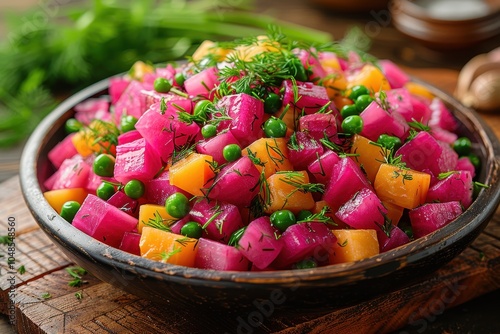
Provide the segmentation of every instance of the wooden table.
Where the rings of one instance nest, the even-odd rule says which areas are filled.
[[[234,320],[247,314],[233,314],[231,319],[213,310],[198,314],[174,308],[164,309],[121,291],[88,275],[84,278],[90,283],[79,289],[69,287],[65,268],[73,265],[62,254],[43,234],[29,214],[21,198],[17,177],[15,176],[0,184],[0,235],[4,235],[9,217],[15,217],[17,225],[16,262],[25,266],[26,274],[16,276],[14,308],[10,308],[8,294],[10,287],[8,269],[2,259],[0,277],[0,314],[0,333],[14,332],[7,324],[10,311],[15,310],[16,330],[21,333],[193,333],[198,332],[209,333],[238,332]],[[457,258],[433,275],[412,286],[348,308],[318,312],[291,319],[285,314],[272,314],[256,332],[310,333],[308,332],[338,333],[384,332],[397,331],[401,333],[494,333],[499,332],[497,317],[500,280],[500,211],[481,236]],[[487,51],[491,45],[485,45],[451,58],[419,47],[403,37],[390,25],[390,21],[381,21],[386,12],[377,12],[365,14],[338,14],[314,7],[300,0],[281,1],[273,0],[258,0],[256,9],[282,19],[331,32],[335,37],[342,37],[354,23],[365,29],[370,22],[378,22],[381,30],[371,36],[373,44],[371,51],[378,58],[390,58],[402,65],[412,74],[449,92],[453,92],[459,70],[473,54]],[[22,146],[0,154],[0,162],[9,160],[0,177],[17,174],[18,157]],[[482,115],[488,124],[500,135],[500,115]],[[444,303],[442,295],[462,288],[452,302]],[[18,5],[35,4],[35,0],[20,0]],[[46,300],[41,296],[48,292],[52,297]],[[81,293],[83,298],[78,300],[74,293]]]

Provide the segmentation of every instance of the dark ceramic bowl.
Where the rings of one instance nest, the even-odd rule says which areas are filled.
[[[56,213],[44,199],[41,185],[52,171],[47,155],[48,151],[64,137],[64,122],[73,115],[75,105],[91,97],[106,94],[108,84],[107,80],[95,84],[67,99],[38,126],[26,145],[21,162],[21,183],[23,195],[30,210],[43,231],[53,240],[70,259],[104,281],[123,289],[128,292],[153,301],[167,303],[173,301],[182,305],[211,302],[221,306],[250,305],[257,299],[272,300],[279,294],[281,302],[285,296],[287,302],[274,306],[302,308],[346,305],[393,290],[420,279],[447,263],[465,249],[478,235],[488,223],[500,201],[500,143],[488,126],[472,111],[441,91],[429,86],[430,91],[445,101],[461,124],[460,132],[473,140],[475,153],[481,158],[482,164],[478,181],[490,185],[489,189],[484,189],[466,212],[453,222],[429,235],[393,250],[362,261],[304,270],[289,270],[269,272],[225,272],[190,268],[152,261],[107,246],[71,226]]]

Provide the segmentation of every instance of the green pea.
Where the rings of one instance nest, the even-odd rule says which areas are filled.
[[[458,155],[461,156],[466,156],[470,154],[472,149],[472,144],[470,139],[466,137],[459,137],[453,144],[453,148]]]
[[[69,118],[65,123],[65,129],[66,133],[71,133],[78,132],[84,126],[79,121],[74,118]]]
[[[180,86],[184,86],[183,85],[186,79],[184,74],[180,72],[179,72],[175,74],[174,79],[176,83]]]
[[[369,95],[370,93],[366,86],[362,85],[357,85],[353,87],[352,86],[351,92],[348,97],[352,100],[355,101],[359,96],[364,95]]]
[[[470,154],[466,157],[468,157],[472,164],[475,168],[478,171],[481,166],[481,161],[479,157],[477,155],[473,154]]]
[[[287,128],[287,127],[284,121],[278,118],[274,117],[270,117],[264,124],[264,132],[267,137],[272,138],[281,138],[286,136]]]
[[[133,199],[137,199],[143,196],[145,191],[145,186],[143,182],[139,180],[135,179],[132,179],[125,184],[124,189],[125,194],[129,197]]]
[[[342,124],[341,125],[342,130],[347,134],[360,134],[363,128],[363,121],[361,117],[356,115],[352,115],[354,116],[349,116],[343,120]]]
[[[296,222],[296,218],[294,214],[289,210],[280,210],[272,213],[270,217],[271,224],[275,227],[282,232],[283,232],[290,226],[295,224]]]
[[[377,143],[381,144],[384,147],[391,150],[397,150],[402,144],[401,140],[398,137],[385,134],[381,134],[377,140]]]
[[[374,101],[374,98],[369,95],[361,95],[357,97],[355,101],[355,104],[359,112],[361,112],[369,105]]]
[[[120,126],[121,124],[121,129],[123,133],[135,130],[135,126],[138,120],[137,118],[131,115],[127,115],[121,118]]]
[[[213,108],[213,103],[209,100],[201,100],[196,103],[194,107],[193,114],[199,118],[206,119],[204,120],[208,119],[207,117],[208,109]]]
[[[223,156],[226,161],[230,162],[235,161],[241,157],[242,151],[241,153],[241,148],[236,144],[227,144],[223,149]]]
[[[76,214],[80,208],[80,203],[79,203],[75,201],[66,201],[62,206],[60,215],[63,218],[67,221],[71,223],[72,223],[73,220]]]
[[[95,159],[93,163],[93,172],[97,175],[103,177],[109,177],[113,176],[114,173],[115,159],[112,155],[103,153],[103,154],[98,155]]]
[[[111,184],[108,182],[102,182],[98,187],[96,190],[96,195],[100,198],[104,200],[108,200],[116,191],[115,187]]]
[[[217,133],[217,127],[213,124],[207,124],[202,127],[201,132],[202,136],[207,139],[208,138],[214,137]]]
[[[173,217],[179,219],[184,217],[190,212],[189,200],[183,193],[177,192],[167,198],[165,203],[165,207],[168,214]]]
[[[172,86],[172,84],[168,79],[161,77],[159,77],[155,79],[154,84],[154,90],[160,93],[167,93],[171,90]]]
[[[299,211],[296,217],[297,222],[298,221],[302,221],[307,219],[314,214],[309,210],[302,210],[300,211]]]
[[[279,95],[271,92],[267,96],[264,100],[264,111],[269,114],[273,114],[277,112],[282,107],[282,103],[281,99]]]
[[[198,223],[193,221],[190,221],[183,225],[180,231],[181,235],[183,235],[190,238],[194,238],[198,239],[202,236],[203,230],[202,226]]]
[[[296,269],[310,269],[315,268],[318,266],[317,262],[313,259],[312,258],[308,258],[298,262],[294,265],[295,270]]]
[[[341,110],[341,115],[343,119],[344,119],[349,116],[358,115],[360,114],[355,104],[351,104],[353,105],[345,105]]]

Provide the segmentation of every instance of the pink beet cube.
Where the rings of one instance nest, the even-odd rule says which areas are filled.
[[[327,92],[325,87],[315,85],[310,82],[297,82],[295,86],[291,80],[283,80],[282,89],[284,89],[283,98],[283,106],[289,105],[298,109],[306,114],[314,114],[330,102]]]
[[[382,134],[388,134],[399,138],[403,140],[407,137],[409,130],[409,126],[403,117],[397,111],[389,110],[385,110],[374,100],[360,115],[363,121],[363,127],[361,135],[373,141],[377,141],[378,137]]]
[[[151,180],[158,172],[162,166],[161,160],[158,154],[148,144],[145,139],[142,138],[126,144],[116,146],[116,157],[114,174],[115,179],[122,183],[126,183],[134,178],[144,182]]]
[[[70,134],[65,137],[62,141],[55,145],[48,153],[48,157],[50,161],[54,167],[58,168],[62,165],[63,161],[72,157],[76,155],[77,153],[76,149],[73,144],[72,139],[75,134]]]
[[[249,262],[247,258],[243,256],[239,249],[211,240],[203,238],[200,238],[198,242],[198,250],[196,255],[195,264],[195,268],[230,271],[247,271],[249,267]]]
[[[330,206],[334,213],[335,212],[350,199],[352,198],[355,193],[365,188],[373,189],[360,168],[350,157],[344,157],[334,166],[331,178],[326,187],[323,198]]]
[[[428,191],[427,195],[426,202],[446,202],[457,201],[466,209],[471,205],[473,198],[473,190],[474,188],[471,174],[467,171],[458,171],[450,174],[450,175],[434,184]]]
[[[269,217],[263,216],[252,221],[247,227],[238,243],[238,248],[243,255],[259,269],[263,269],[269,266],[278,256],[283,247],[283,243],[281,239],[277,237],[275,228],[271,226],[271,223]]]
[[[88,195],[82,204],[73,221],[73,226],[91,236],[95,239],[115,248],[119,247],[125,233],[134,231],[138,223],[137,219],[129,215],[99,198],[93,195]]]
[[[458,201],[452,201],[454,202],[436,203],[427,203],[414,209],[410,210],[409,215],[414,237],[419,238],[424,236],[446,225],[459,216],[462,212],[462,207]]]
[[[197,144],[196,148],[198,153],[205,154],[212,156],[217,163],[222,164],[226,162],[225,158],[223,156],[223,150],[225,146],[231,144],[235,144],[240,145],[239,141],[238,141],[230,131],[226,131],[228,132],[223,132],[211,138],[202,141]]]
[[[122,240],[120,244],[119,249],[132,254],[140,256],[140,249],[139,244],[141,236],[139,233],[133,232],[125,232]]]
[[[373,191],[368,188],[364,188],[355,193],[353,197],[346,202],[335,214],[340,220],[355,229],[372,229],[379,230],[384,224],[387,210],[383,205],[381,201]]]
[[[321,113],[319,114],[314,114],[306,115],[302,116],[299,120],[299,127],[300,131],[305,132],[310,135],[313,139],[319,140],[323,138],[333,138],[337,133],[337,115],[332,113],[328,114]]]
[[[321,183],[326,185],[331,178],[333,171],[334,166],[338,163],[341,159],[338,154],[331,150],[327,150],[327,151],[313,161],[308,165],[307,169],[317,182]]]
[[[289,145],[289,159],[292,164],[296,170],[305,170],[309,164],[313,162],[318,156],[323,155],[324,149],[320,142],[310,136],[304,132],[295,132],[295,139],[297,145]]]

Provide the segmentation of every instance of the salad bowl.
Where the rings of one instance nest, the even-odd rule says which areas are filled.
[[[459,254],[479,235],[495,212],[500,202],[500,144],[494,133],[474,111],[465,107],[449,95],[426,83],[413,79],[424,86],[447,105],[460,124],[459,133],[471,139],[474,152],[482,161],[477,181],[489,186],[482,190],[469,208],[454,221],[432,233],[397,248],[360,261],[299,270],[262,271],[239,272],[198,269],[154,261],[124,252],[98,241],[69,224],[48,204],[43,195],[43,183],[54,170],[47,157],[49,150],[65,137],[64,127],[66,120],[74,116],[74,107],[85,100],[107,94],[110,81],[106,79],[86,88],[65,100],[41,122],[28,141],[22,156],[20,177],[23,196],[32,214],[40,227],[68,258],[101,280],[143,298],[159,303],[175,303],[185,305],[212,303],[222,307],[231,307],[235,305],[250,305],[256,300],[270,300],[276,308],[303,308],[346,305],[388,292],[423,278],[448,262]]]

